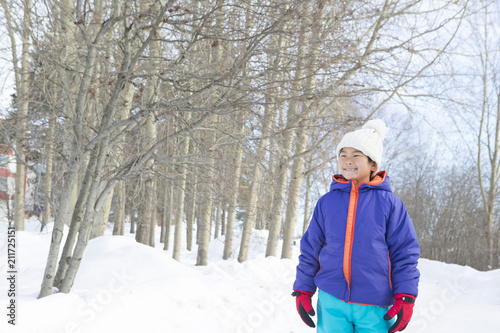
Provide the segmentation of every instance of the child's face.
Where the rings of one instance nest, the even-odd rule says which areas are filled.
[[[358,186],[363,182],[369,182],[371,178],[371,173],[376,170],[376,163],[372,161],[371,163],[368,158],[368,157],[358,150],[350,147],[344,147],[340,152],[338,160],[338,164],[340,173],[348,180],[355,179]]]

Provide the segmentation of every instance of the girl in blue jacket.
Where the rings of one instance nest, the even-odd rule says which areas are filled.
[[[420,249],[413,224],[401,200],[392,193],[389,178],[385,171],[379,171],[383,149],[382,143],[386,130],[383,120],[370,120],[361,129],[345,134],[337,148],[338,165],[340,174],[334,176],[329,192],[319,199],[309,226],[301,241],[301,251],[292,295],[296,297],[297,309],[303,321],[311,327],[316,327],[310,316],[315,314],[310,300],[318,287],[318,333],[349,332],[393,332],[402,331],[411,319],[414,303],[418,293],[419,272],[417,266]]]

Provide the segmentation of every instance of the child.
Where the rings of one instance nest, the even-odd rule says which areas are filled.
[[[296,297],[297,309],[303,321],[311,327],[316,327],[310,316],[315,314],[310,299],[318,287],[318,332],[324,333],[341,332],[395,332],[404,330],[412,315],[414,302],[418,292],[419,273],[417,266],[420,249],[413,224],[401,200],[392,193],[389,178],[384,170],[379,172],[383,148],[382,142],[387,128],[382,120],[370,120],[361,129],[345,134],[337,148],[338,165],[341,175],[335,175],[329,191],[319,199],[309,226],[301,241],[301,253],[292,295]]]

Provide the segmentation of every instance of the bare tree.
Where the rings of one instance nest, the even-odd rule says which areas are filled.
[[[498,257],[495,258],[496,252],[495,247],[497,232],[494,227],[500,229],[499,225],[495,226],[495,212],[497,204],[499,191],[500,169],[500,87],[497,80],[498,68],[498,64],[490,59],[489,32],[488,27],[489,17],[488,12],[489,6],[484,6],[484,48],[480,56],[482,67],[482,73],[483,93],[481,113],[478,132],[477,133],[477,161],[478,179],[481,191],[481,196],[484,209],[485,223],[485,234],[488,250],[488,268],[497,268],[500,264]],[[483,164],[483,145],[486,149],[489,163],[487,167]],[[490,95],[493,90],[493,102]],[[488,87],[493,84],[493,89]],[[493,68],[489,69],[493,62]],[[490,174],[485,175],[486,171]]]
[[[25,194],[24,185],[25,187],[26,141],[26,126],[29,102],[29,71],[30,47],[31,43],[30,39],[31,21],[31,0],[25,1],[22,8],[23,12],[23,17],[22,22],[17,22],[20,27],[16,27],[12,19],[11,7],[3,0],[1,2],[7,22],[6,26],[11,43],[15,82],[17,92],[15,109],[16,129],[16,134],[15,145],[17,161],[16,168],[14,205],[14,221],[16,230],[24,230],[25,206],[24,200]],[[17,44],[14,31],[18,29],[21,31],[20,40],[22,47],[20,62],[17,55]]]
[[[177,198],[175,202],[177,207],[175,215],[175,230],[174,241],[173,258],[176,260],[180,260],[181,242],[182,241],[181,237],[183,225],[183,221],[186,192],[186,186],[187,168],[183,166],[180,166],[177,171],[177,188],[176,194]],[[179,154],[182,158],[188,154],[189,150],[189,142],[190,140],[188,134],[181,139],[180,145]],[[186,121],[189,122],[190,120],[189,114],[186,118]]]
[[[460,35],[456,43],[447,58],[450,62],[447,66],[451,69],[452,73],[441,71],[448,74],[452,78],[443,83],[443,93],[439,94],[440,98],[447,110],[457,110],[449,114],[457,132],[458,142],[470,153],[466,156],[475,163],[474,169],[477,173],[478,196],[481,200],[481,210],[474,209],[477,213],[475,221],[470,223],[476,230],[480,230],[482,242],[471,252],[481,253],[481,257],[472,265],[480,269],[489,269],[498,267],[500,263],[497,256],[499,246],[498,241],[500,229],[498,222],[497,208],[499,195],[500,161],[500,90],[498,82],[498,69],[499,59],[496,50],[497,39],[495,31],[491,31],[498,19],[498,4],[494,1],[482,1],[478,3],[472,3],[466,19],[467,31],[466,36]],[[456,237],[467,238],[467,243],[474,244],[478,242],[477,233],[465,230]],[[464,48],[461,42],[465,39],[473,41]],[[468,253],[468,257],[474,257],[475,253]]]
[[[108,130],[116,108],[116,103],[120,94],[122,86],[128,80],[131,68],[136,63],[132,59],[137,60],[137,54],[142,53],[142,48],[136,55],[126,54],[122,66],[123,75],[116,81],[114,91],[104,111],[100,129],[101,135],[89,142],[89,151],[94,150],[94,155],[90,158],[84,182],[86,184],[81,191],[78,205],[85,208],[85,213],[82,209],[73,216],[84,216],[79,227],[77,222],[71,226],[79,230],[79,236],[71,260],[64,260],[65,265],[69,264],[66,274],[61,274],[61,291],[67,292],[71,287],[90,233],[90,229],[95,216],[95,211],[102,205],[104,198],[118,181],[110,181],[99,196],[98,194],[102,178],[102,172],[105,160],[108,155],[109,145],[114,139],[108,135],[103,135]],[[94,39],[87,46],[86,64],[75,105],[75,126],[76,130],[74,156],[78,156],[79,148],[83,142],[81,140],[82,117],[89,89],[98,52],[97,47],[115,24],[120,21],[119,16],[119,5],[110,12],[110,16],[95,35],[85,37]],[[55,243],[53,239],[42,286],[40,297],[51,294],[55,271],[54,261],[57,257],[60,240]],[[68,193],[62,192],[61,210],[56,219],[54,230],[61,230],[67,212],[73,211],[70,205]],[[77,181],[76,171],[70,172],[69,184],[73,184]],[[77,169],[79,158],[72,158],[73,170]],[[152,40],[152,34],[150,34],[143,47]],[[67,191],[71,191],[72,185],[69,185]],[[156,24],[160,23],[162,19],[157,19]],[[130,124],[135,125],[135,119]]]

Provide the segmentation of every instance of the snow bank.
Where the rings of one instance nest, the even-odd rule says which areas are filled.
[[[18,287],[17,326],[7,325],[6,294],[8,280],[0,279],[0,293],[4,311],[0,325],[0,332],[166,332],[185,333],[201,332],[208,333],[235,332],[240,333],[291,332],[296,333],[315,332],[303,324],[296,312],[294,299],[290,295],[297,262],[298,248],[292,261],[264,257],[267,232],[254,231],[249,261],[241,264],[236,261],[239,245],[240,234],[235,234],[234,258],[222,260],[223,238],[211,241],[209,255],[209,266],[196,267],[196,252],[183,251],[180,262],[173,260],[170,251],[162,251],[163,245],[158,242],[155,248],[136,243],[132,235],[111,236],[111,227],[107,230],[106,235],[90,241],[71,292],[67,294],[57,294],[41,299],[37,299],[50,241],[50,231],[39,232],[39,224],[35,219],[26,222],[26,231],[17,233]],[[422,275],[420,291],[413,320],[406,332],[470,332],[475,331],[496,332],[500,324],[500,287],[500,270],[479,272],[471,268],[422,259],[419,265]],[[4,277],[7,271],[6,223],[0,223],[0,271]]]

